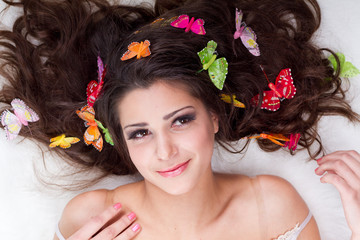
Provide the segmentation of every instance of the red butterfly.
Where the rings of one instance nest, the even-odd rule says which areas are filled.
[[[88,106],[93,107],[94,104],[99,95],[102,88],[104,82],[103,82],[106,72],[106,66],[104,67],[103,63],[100,57],[98,55],[98,61],[97,59],[98,67],[98,82],[94,80],[90,81],[87,87],[87,100]]]
[[[295,97],[296,91],[291,74],[291,69],[287,68],[280,71],[280,72],[276,79],[275,85],[272,83],[270,81],[268,85],[271,90],[263,92],[263,97],[261,107],[261,109],[265,109],[271,111],[277,111],[280,107],[280,102],[284,99],[291,99]],[[252,98],[253,105],[257,105],[259,101],[259,94]]]

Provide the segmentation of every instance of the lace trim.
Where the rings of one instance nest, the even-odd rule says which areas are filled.
[[[284,234],[275,239],[272,240],[290,240],[295,236],[296,236],[295,234],[300,230],[299,223],[294,227],[294,228],[288,231]]]

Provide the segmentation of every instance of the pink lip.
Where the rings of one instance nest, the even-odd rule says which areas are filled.
[[[184,172],[187,167],[190,160],[189,160],[185,162],[175,166],[175,167],[162,171],[157,171],[161,176],[166,177],[175,177],[179,175]]]

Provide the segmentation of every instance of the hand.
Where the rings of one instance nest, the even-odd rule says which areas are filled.
[[[110,207],[105,210],[99,215],[90,219],[86,224],[66,240],[111,240],[128,240],[133,238],[139,233],[141,229],[139,224],[133,223],[136,218],[136,214],[132,213],[116,218],[116,221],[111,221],[111,220],[115,220],[115,217],[118,216],[121,209],[121,204],[118,203]],[[110,225],[106,225],[110,220],[111,223]]]
[[[339,151],[327,155],[317,161],[320,166],[314,171],[318,175],[323,175],[320,179],[322,183],[330,183],[336,187],[340,194],[347,222],[353,234],[351,239],[360,239],[360,168],[360,154],[355,151]]]

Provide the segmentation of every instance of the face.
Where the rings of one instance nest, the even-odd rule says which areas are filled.
[[[134,164],[145,179],[146,183],[161,189],[166,192],[176,195],[185,193],[194,188],[199,181],[211,173],[211,159],[213,151],[214,140],[215,134],[218,130],[218,121],[216,116],[208,111],[200,100],[192,96],[186,91],[181,88],[158,82],[146,89],[136,89],[127,94],[120,102],[118,108],[120,116],[120,122],[123,130],[130,156]]]

